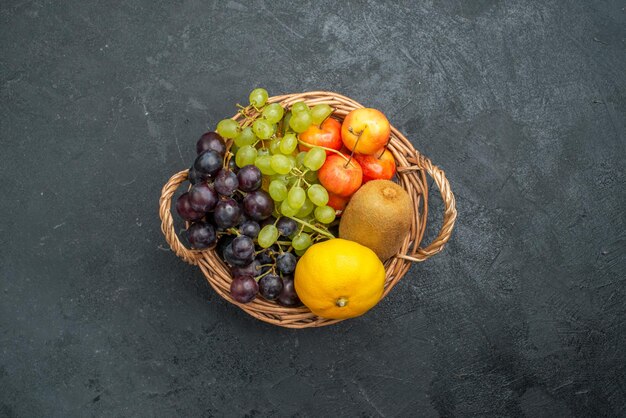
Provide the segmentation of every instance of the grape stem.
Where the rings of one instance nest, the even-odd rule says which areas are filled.
[[[289,216],[287,217],[299,223],[304,226],[308,227],[322,235],[326,236],[330,239],[334,239],[336,237],[329,232],[319,228],[303,220]]]
[[[298,142],[310,148],[315,148],[315,147],[323,149],[323,150],[331,152],[340,155],[346,162],[346,167],[348,163],[349,165],[350,159],[340,152],[331,148],[311,144],[304,141],[298,138]]]
[[[262,274],[254,278],[256,282],[260,281],[260,279],[269,274],[273,272],[273,269],[269,269],[269,270]]]

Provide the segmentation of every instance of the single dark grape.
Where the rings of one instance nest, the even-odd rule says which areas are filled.
[[[283,306],[292,307],[301,305],[301,302],[295,290],[293,276],[289,275],[290,276],[283,276],[283,288],[280,294],[277,299],[278,303]]]
[[[247,265],[243,266],[232,266],[230,270],[232,278],[238,278],[244,276],[251,276],[255,277],[261,274],[260,264],[258,260],[254,260],[253,262]]]
[[[218,196],[214,189],[205,182],[200,182],[193,185],[189,191],[189,201],[192,208],[199,212],[209,212],[213,210],[218,202]]]
[[[240,224],[239,231],[240,233],[245,235],[253,239],[257,237],[260,230],[260,226],[257,222],[249,220],[246,220]]]
[[[237,175],[240,190],[247,192],[252,192],[259,189],[262,183],[262,174],[259,168],[254,165],[246,165],[240,169]]]
[[[283,283],[282,279],[278,276],[270,273],[260,279],[258,283],[259,287],[259,292],[265,299],[270,300],[276,300],[280,294],[283,289]]]
[[[222,235],[218,240],[215,250],[221,259],[225,259],[224,252],[225,252],[225,248],[234,240],[235,236],[231,235]]]
[[[228,162],[227,168],[231,171],[236,173],[238,170],[238,168],[236,164],[235,158],[231,158]]]
[[[222,169],[218,173],[214,181],[214,188],[220,195],[225,196],[231,196],[236,190],[239,186],[238,178],[236,174],[230,170],[226,170]]]
[[[296,232],[298,226],[296,222],[292,219],[285,217],[280,217],[276,223],[276,227],[281,235],[285,237],[289,237]]]
[[[204,215],[204,212],[200,211],[195,211],[192,207],[189,198],[189,194],[190,193],[186,192],[179,196],[176,202],[176,210],[181,218],[187,221],[193,221],[201,219]]]
[[[241,207],[235,200],[231,198],[227,198],[219,201],[215,207],[214,214],[214,221],[218,228],[226,229],[231,227],[236,226],[240,218],[241,212]]]
[[[208,150],[212,150],[218,153],[219,155],[224,156],[226,151],[226,147],[223,139],[220,135],[215,132],[207,132],[201,136],[196,145],[197,150],[197,154],[201,154],[203,152]]]
[[[243,277],[235,279],[231,282],[230,293],[234,300],[241,303],[247,303],[253,300],[256,296],[259,290],[258,284],[252,276],[243,276]]]
[[[286,275],[291,274],[295,271],[296,263],[297,261],[295,255],[291,253],[286,252],[279,255],[276,259],[276,266],[278,270],[282,273]]]
[[[187,239],[192,247],[196,249],[202,249],[210,247],[216,243],[216,235],[214,227],[212,225],[205,222],[196,222],[191,225],[186,231]]]
[[[243,201],[244,205],[244,209],[246,213],[251,219],[259,221],[270,217],[274,209],[274,203],[269,194],[262,190],[257,190],[246,195]]]
[[[242,259],[250,259],[250,263],[254,259],[255,253],[255,247],[254,242],[249,236],[241,235],[234,239],[231,244],[233,253],[237,258]]]
[[[212,176],[216,174],[222,167],[222,156],[213,150],[208,150],[198,155],[194,163],[194,167],[198,172],[199,174],[204,175]]]
[[[246,266],[251,263],[254,259],[254,257],[242,259],[234,255],[232,244],[232,242],[224,248],[223,255],[225,261],[231,266],[236,266],[241,267]]]

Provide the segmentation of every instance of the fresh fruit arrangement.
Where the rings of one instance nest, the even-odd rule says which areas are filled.
[[[190,190],[177,198],[176,209],[181,218],[190,223],[184,234],[193,249],[209,249],[220,242],[218,253],[228,265],[233,279],[230,288],[231,297],[239,303],[248,303],[260,295],[268,301],[275,301],[284,306],[295,306],[300,301],[291,284],[298,260],[310,247],[329,239],[336,241],[332,229],[338,225],[337,217],[351,196],[362,186],[364,179],[360,159],[368,170],[366,180],[389,179],[395,174],[395,162],[385,147],[390,135],[390,124],[380,111],[365,108],[355,110],[341,123],[332,117],[333,110],[328,104],[319,104],[310,108],[305,102],[296,102],[287,110],[277,103],[267,104],[268,91],[258,88],[250,93],[248,106],[238,106],[242,120],[224,119],[217,124],[216,131],[204,133],[196,143],[197,157],[189,170]],[[362,314],[376,303],[360,309],[351,308],[325,314],[330,317]],[[339,209],[328,205],[331,196],[344,200]],[[379,280],[378,300],[382,294],[385,270],[379,262],[383,280]],[[398,214],[410,221],[413,209],[409,206],[407,211]],[[327,262],[321,259],[312,264],[320,268],[327,267]],[[398,236],[402,240],[408,230]],[[330,284],[336,279],[329,277]]]
[[[456,216],[453,196],[443,173],[413,149],[409,142],[393,129],[382,112],[361,106],[343,96],[321,92],[272,97],[262,88],[251,91],[247,106],[237,105],[238,113],[232,118],[219,121],[213,131],[203,134],[196,143],[197,157],[189,169],[172,177],[164,187],[161,198],[162,229],[173,250],[186,261],[200,266],[209,282],[220,295],[236,303],[250,314],[268,322],[290,327],[318,326],[361,315],[376,305],[406,271],[411,261],[420,261],[439,251],[448,239]],[[432,175],[446,203],[442,233],[428,248],[419,248],[426,221],[427,188],[425,173]],[[174,230],[169,208],[173,192],[184,179],[189,181],[188,189],[175,202],[176,213],[186,222],[185,237],[190,250],[181,244]]]

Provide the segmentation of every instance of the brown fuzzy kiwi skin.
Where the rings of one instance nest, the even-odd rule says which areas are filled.
[[[351,198],[342,215],[339,228],[339,237],[357,242],[373,250],[378,256],[383,261],[397,253],[410,229],[411,222],[414,215],[412,202],[410,196],[402,187],[391,181],[385,180],[373,180],[362,186]]]

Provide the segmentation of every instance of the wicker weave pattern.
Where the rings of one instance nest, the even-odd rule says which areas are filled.
[[[410,231],[398,254],[385,262],[386,278],[384,298],[406,273],[413,262],[421,262],[441,251],[451,235],[457,214],[455,206],[455,200],[444,172],[432,164],[429,159],[421,155],[399,131],[393,127],[388,148],[396,160],[398,182],[410,195],[414,205],[416,215],[412,222]],[[318,317],[305,307],[287,308],[265,300],[260,297],[248,304],[241,304],[233,300],[229,293],[231,279],[228,268],[213,250],[196,251],[185,248],[176,234],[171,213],[171,199],[177,189],[187,178],[187,169],[172,176],[163,187],[160,200],[160,208],[161,228],[173,252],[187,262],[199,266],[208,282],[219,295],[242,309],[257,319],[273,324],[290,328],[319,327],[336,323],[340,320],[331,320]],[[297,101],[304,101],[310,106],[318,104],[328,104],[334,108],[334,116],[341,119],[351,111],[364,106],[351,99],[333,92],[316,91],[272,97],[267,102],[279,102],[284,107],[289,107]],[[428,211],[428,190],[426,174],[432,177],[440,192],[444,203],[443,225],[436,239],[426,247],[419,247],[425,231]],[[241,115],[237,115],[232,118],[237,120]]]

